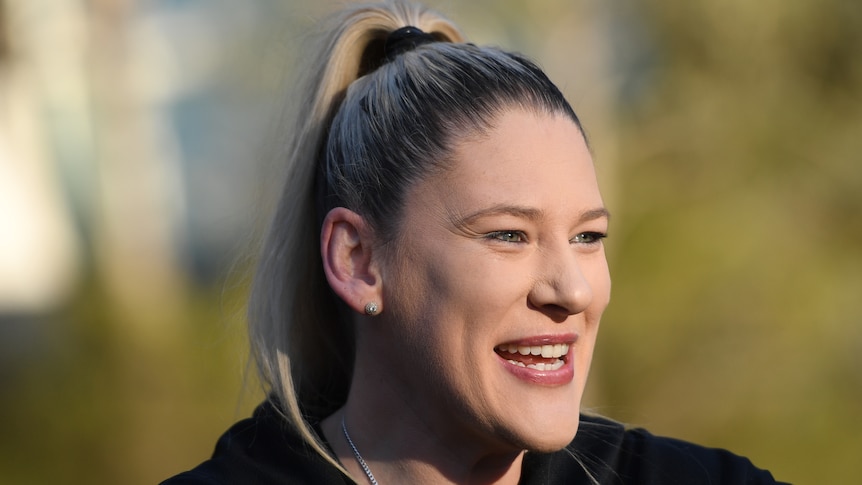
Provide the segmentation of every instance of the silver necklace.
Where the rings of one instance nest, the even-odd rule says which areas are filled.
[[[379,485],[369,468],[365,461],[362,457],[357,448],[353,442],[347,430],[344,416],[342,416],[341,424],[343,433],[358,463],[364,471],[372,485]]]

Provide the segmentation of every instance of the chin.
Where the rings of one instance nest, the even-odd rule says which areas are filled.
[[[574,438],[578,430],[579,419],[562,423],[557,419],[542,426],[531,426],[528,431],[523,431],[515,435],[511,441],[514,442],[517,448],[534,452],[547,453],[554,452],[564,448],[569,445]]]
[[[524,447],[530,451],[544,453],[549,453],[558,451],[569,445],[575,437],[577,430],[577,426],[574,427],[576,428],[569,433],[555,433],[555,436],[547,436],[541,440],[537,440],[528,447]]]
[[[580,408],[581,394],[578,390],[574,395],[567,393],[562,397],[544,399],[540,409],[533,409],[534,422],[528,425],[525,435],[531,439],[523,449],[538,452],[554,452],[566,447],[571,443],[579,429],[580,419]]]

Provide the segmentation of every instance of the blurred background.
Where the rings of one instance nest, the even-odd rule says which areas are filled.
[[[612,221],[608,251],[614,283],[613,301],[604,320],[585,404],[593,410],[636,426],[746,455],[780,479],[797,483],[843,483],[857,474],[862,445],[862,11],[857,1],[847,0],[742,1],[636,0],[429,1],[455,20],[474,42],[496,44],[535,57],[569,97],[589,132]],[[321,16],[339,5],[277,0],[0,0],[0,463],[0,484],[154,483],[207,459],[218,437],[231,423],[247,415],[263,396],[247,367],[243,309],[257,238],[277,192],[279,122],[301,43]]]

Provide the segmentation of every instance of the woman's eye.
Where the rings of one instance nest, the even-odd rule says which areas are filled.
[[[607,234],[599,232],[584,232],[584,233],[577,234],[573,240],[574,243],[587,244],[595,244],[599,243],[603,239],[607,237]]]
[[[488,237],[505,242],[514,243],[525,242],[526,238],[524,233],[520,231],[508,230],[503,231],[497,231],[489,234]]]

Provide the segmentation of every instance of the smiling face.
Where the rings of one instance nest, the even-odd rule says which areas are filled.
[[[551,451],[566,446],[577,432],[580,399],[585,385],[601,315],[609,301],[610,281],[602,240],[608,223],[589,151],[577,126],[566,117],[508,109],[498,118],[487,134],[461,142],[454,151],[450,168],[416,184],[406,195],[397,244],[382,265],[384,311],[375,324],[376,355],[392,386],[400,390],[399,399],[441,439],[473,440],[496,449]]]

